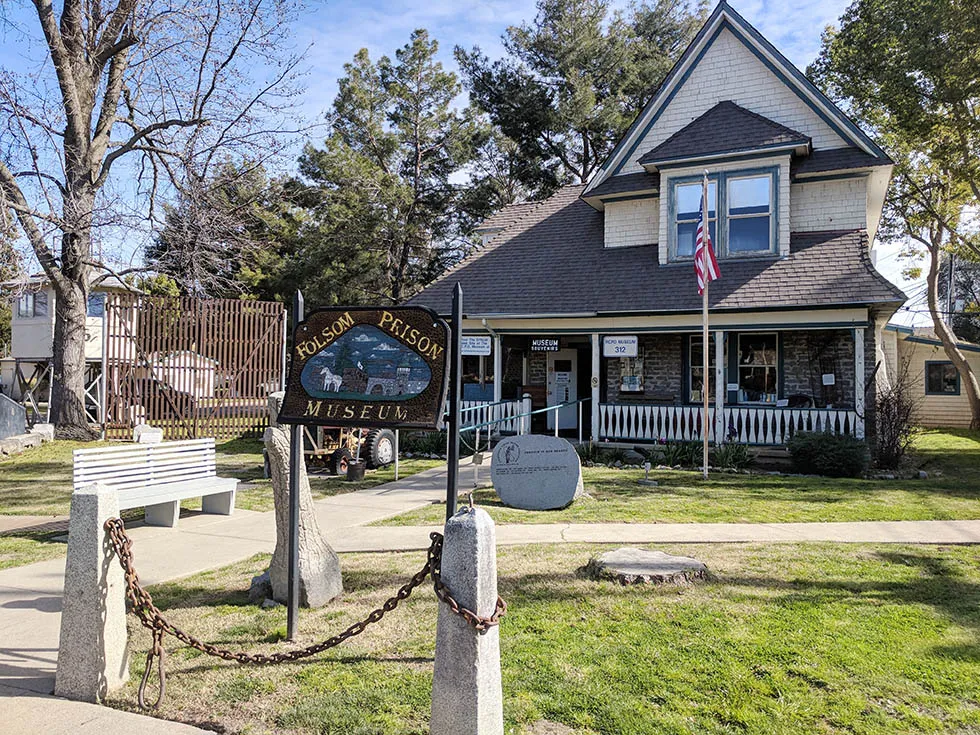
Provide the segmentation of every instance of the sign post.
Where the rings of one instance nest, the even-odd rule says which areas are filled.
[[[295,640],[298,621],[299,591],[299,520],[300,500],[299,495],[300,463],[304,461],[302,426],[294,424],[290,430],[289,508],[288,582],[287,619],[287,638],[291,641]],[[303,321],[305,308],[304,299],[301,291],[297,290],[293,303],[293,321],[294,329]]]
[[[458,282],[453,290],[452,311],[452,323],[450,335],[450,350],[449,361],[450,383],[447,462],[447,490],[446,517],[447,521],[455,514],[458,494],[460,406],[461,380],[461,343],[462,321],[462,287]]]
[[[299,561],[299,477],[303,454],[303,426],[442,429],[447,389],[447,354],[450,342],[448,325],[431,310],[419,307],[336,307],[305,313],[302,295],[297,291],[293,306],[294,325],[291,360],[285,393],[278,417],[279,423],[292,425],[290,455],[287,636],[292,641],[296,636],[300,586]],[[459,329],[453,333],[457,388],[459,380]],[[458,388],[455,395],[456,434],[458,438]]]

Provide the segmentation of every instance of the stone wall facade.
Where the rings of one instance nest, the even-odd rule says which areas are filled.
[[[816,407],[853,407],[855,394],[854,339],[850,330],[789,331],[781,333],[783,362],[783,380],[782,395],[787,398],[794,395],[805,395],[812,398]],[[833,374],[836,378],[833,386],[824,386],[821,380],[824,374]]]

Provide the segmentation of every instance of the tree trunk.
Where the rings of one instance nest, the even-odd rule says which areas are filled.
[[[323,537],[317,522],[305,464],[301,464],[299,482],[299,604],[308,607],[322,606],[342,593],[342,579],[338,556]],[[275,600],[285,603],[288,597],[289,499],[289,465],[290,443],[289,428],[271,425],[265,432],[264,443],[269,461],[275,504],[277,540],[270,568],[270,579]]]
[[[950,328],[943,320],[940,315],[938,301],[938,289],[940,242],[936,242],[942,235],[937,235],[931,238],[931,243],[928,249],[930,256],[930,268],[927,277],[927,294],[928,306],[935,332],[942,343],[946,354],[958,371],[961,379],[961,384],[965,387],[971,410],[971,429],[980,429],[980,385],[975,374],[963,353],[958,347],[956,337]]]
[[[90,428],[85,409],[85,379],[86,365],[85,356],[87,300],[84,287],[74,282],[67,281],[56,287],[56,309],[53,346],[53,368],[51,380],[51,422],[55,425],[57,438],[87,441],[93,439],[98,435]]]

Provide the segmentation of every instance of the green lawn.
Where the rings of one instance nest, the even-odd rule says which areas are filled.
[[[72,450],[101,444],[59,441],[46,444],[0,462],[0,515],[14,515],[63,516],[68,514],[72,483]],[[265,511],[274,509],[271,481],[262,478],[262,446],[259,440],[238,439],[217,445],[217,472],[219,476],[239,478],[243,483],[236,498],[236,507],[249,510]],[[0,569],[51,559],[64,553],[64,543],[54,539],[65,535],[62,530],[52,533],[16,532],[0,536]],[[368,471],[363,482],[348,482],[343,478],[317,474],[311,476],[311,489],[315,499],[383,484],[394,479],[394,467]],[[436,460],[411,459],[400,462],[400,478],[443,464]],[[182,507],[193,510],[200,509],[200,498],[183,502]],[[127,520],[142,519],[142,510],[135,509],[124,514]]]
[[[618,734],[751,733],[755,734],[980,732],[980,552],[974,547],[807,544],[766,546],[740,545],[669,546],[669,552],[695,555],[710,566],[709,581],[686,587],[623,586],[584,579],[577,571],[600,546],[508,546],[499,552],[500,590],[511,607],[500,628],[506,732]],[[427,586],[368,633],[308,662],[252,669],[204,657],[168,639],[168,692],[160,716],[230,733],[427,733],[436,612],[435,598]],[[270,651],[283,649],[284,607],[265,610],[245,603],[249,578],[266,567],[268,556],[154,588],[156,603],[181,627],[232,648]],[[300,615],[301,646],[335,633],[378,605],[423,562],[421,553],[342,555],[346,593],[341,601]],[[109,700],[113,706],[131,709],[148,636],[131,616],[134,682]]]
[[[697,472],[671,471],[651,472],[651,476],[661,484],[656,489],[637,484],[643,471],[594,468],[583,468],[585,491],[590,495],[559,511],[525,511],[503,507],[492,490],[478,491],[474,499],[500,523],[679,522],[793,522],[980,519],[980,432],[945,430],[924,432],[918,439],[913,463],[930,473],[929,479],[879,480],[839,479],[793,476],[712,474],[706,483]],[[429,506],[382,522],[377,525],[416,525],[440,523],[445,509]]]

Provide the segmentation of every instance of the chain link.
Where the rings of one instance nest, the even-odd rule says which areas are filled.
[[[506,603],[498,596],[494,613],[488,617],[483,617],[459,604],[452,596],[441,578],[443,535],[432,531],[425,565],[377,609],[336,635],[303,648],[271,654],[253,654],[225,649],[202,641],[169,622],[155,605],[150,594],[143,586],[135,569],[131,538],[127,535],[122,518],[112,518],[105,521],[104,528],[123,569],[126,583],[126,595],[131,603],[133,612],[153,636],[153,642],[147,654],[146,666],[138,691],[139,706],[144,709],[155,709],[163,702],[166,688],[164,636],[170,634],[187,645],[208,655],[243,664],[266,665],[307,658],[334,647],[361,633],[369,626],[380,621],[386,613],[391,612],[432,574],[436,597],[448,605],[451,611],[460,616],[472,627],[481,633],[499,624],[499,620],[506,612]],[[155,660],[157,664],[158,682],[158,697],[152,705],[146,705],[145,694]]]

